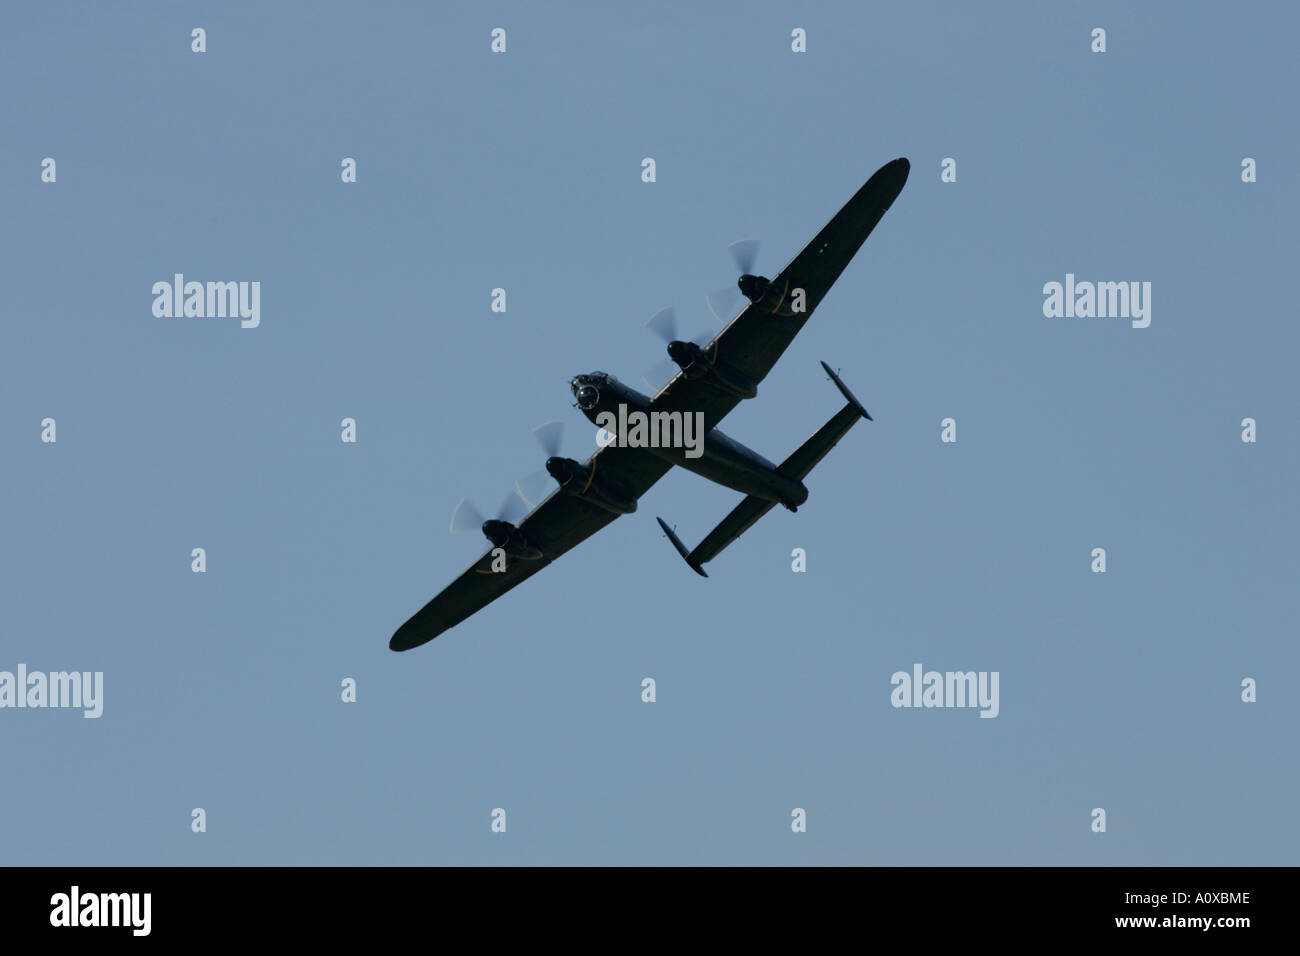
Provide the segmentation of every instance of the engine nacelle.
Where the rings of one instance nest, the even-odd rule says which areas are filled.
[[[482,526],[482,532],[494,547],[503,549],[509,558],[528,560],[539,560],[543,558],[543,552],[530,542],[527,537],[514,525],[505,521],[492,519],[485,521]]]
[[[796,314],[791,307],[790,287],[788,279],[780,283],[775,283],[765,277],[746,274],[740,277],[738,285],[742,293],[763,312],[784,317],[792,317]]]
[[[747,376],[725,363],[716,360],[716,349],[705,349],[692,342],[673,341],[668,346],[668,355],[682,370],[689,380],[702,380],[724,392],[746,399],[755,397],[757,393],[756,385]]]
[[[605,510],[618,514],[629,514],[636,511],[638,502],[611,483],[598,476],[594,457],[589,466],[585,466],[572,459],[553,457],[546,461],[546,470],[559,484],[563,492],[588,501]]]

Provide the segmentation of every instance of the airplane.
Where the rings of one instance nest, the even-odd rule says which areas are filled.
[[[696,547],[690,550],[661,517],[657,523],[692,570],[707,578],[703,567],[778,503],[794,512],[809,497],[803,479],[857,421],[871,417],[829,364],[821,363],[847,404],[778,466],[723,433],[716,426],[739,402],[754,398],[760,384],[902,190],[911,166],[905,157],[883,165],[795,257],[772,279],[743,272],[736,284],[749,303],[708,344],[671,340],[667,352],[679,371],[651,398],[602,371],[576,375],[569,384],[577,406],[592,423],[604,427],[612,415],[638,413],[661,424],[684,423],[688,415],[704,424],[702,439],[693,450],[682,441],[648,445],[615,433],[584,462],[552,455],[545,467],[558,486],[517,523],[499,518],[484,520],[480,528],[492,547],[409,619],[393,634],[388,647],[397,652],[421,646],[468,618],[625,513],[635,513],[638,499],[676,464],[746,495]]]

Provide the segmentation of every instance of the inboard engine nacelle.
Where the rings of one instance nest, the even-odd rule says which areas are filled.
[[[743,295],[762,312],[783,317],[792,317],[798,314],[795,310],[796,299],[802,299],[802,295],[796,296],[791,294],[802,290],[790,290],[789,280],[775,283],[763,276],[745,274],[740,277],[737,283]]]
[[[745,375],[724,362],[716,361],[716,349],[703,348],[694,342],[674,341],[668,345],[668,354],[690,380],[703,380],[722,391],[746,399],[756,397],[756,385]]]
[[[595,458],[585,467],[573,459],[552,456],[546,460],[546,470],[559,484],[562,491],[573,496],[580,497],[608,511],[618,514],[630,514],[637,510],[637,502],[612,484],[597,477]]]

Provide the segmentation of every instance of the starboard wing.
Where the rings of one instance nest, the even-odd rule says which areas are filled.
[[[522,583],[544,567],[620,516],[581,497],[555,490],[519,523],[519,530],[542,551],[543,557],[537,560],[505,559],[504,570],[493,570],[494,560],[491,548],[399,628],[390,640],[390,649],[401,652],[427,643]],[[633,498],[638,498],[671,468],[670,464],[642,449],[610,445],[599,449],[591,457],[604,478],[615,483]]]

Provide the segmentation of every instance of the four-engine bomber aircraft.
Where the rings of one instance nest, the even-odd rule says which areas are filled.
[[[397,630],[388,646],[397,652],[420,646],[464,620],[620,516],[636,510],[637,500],[675,464],[747,495],[693,551],[659,518],[660,526],[693,570],[706,577],[703,567],[779,502],[793,512],[809,495],[802,480],[858,419],[871,417],[830,367],[822,363],[847,404],[779,466],[719,432],[716,426],[741,400],[756,397],[756,389],[902,190],[910,170],[909,162],[901,157],[880,168],[797,256],[772,279],[744,273],[737,284],[749,303],[708,345],[672,340],[667,351],[680,370],[657,394],[649,398],[602,372],[575,376],[570,385],[578,406],[593,423],[607,427],[611,415],[669,413],[659,420],[701,413],[704,426],[702,448],[633,446],[620,435],[582,462],[551,456],[545,468],[560,486],[517,524],[497,519],[481,523],[492,548]]]

